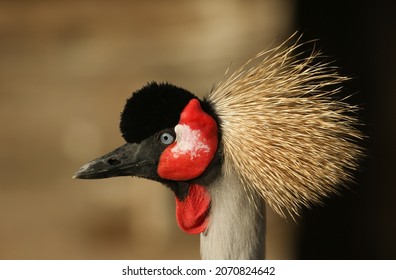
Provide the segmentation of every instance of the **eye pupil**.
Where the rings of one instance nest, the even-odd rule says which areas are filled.
[[[161,143],[168,145],[174,142],[174,136],[169,133],[165,132],[161,134],[159,139]]]

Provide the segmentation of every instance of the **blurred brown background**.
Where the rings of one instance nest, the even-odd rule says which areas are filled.
[[[47,1],[2,1],[0,7],[0,259],[199,259],[199,237],[184,234],[178,229],[174,216],[174,198],[171,192],[159,184],[140,179],[122,178],[90,181],[72,180],[72,175],[82,164],[122,144],[122,139],[118,130],[119,114],[130,93],[151,80],[172,82],[201,96],[209,92],[212,86],[220,81],[229,65],[238,66],[259,51],[285,39],[297,29],[305,33],[307,38],[321,38],[320,47],[336,58],[346,72],[358,77],[351,88],[359,92],[353,100],[366,108],[362,116],[371,139],[367,145],[370,151],[357,180],[357,187],[343,197],[329,200],[329,207],[319,207],[306,212],[298,224],[284,221],[269,212],[267,257],[277,259],[300,258],[395,258],[394,200],[395,196],[392,159],[395,154],[394,115],[391,110],[394,102],[395,81],[390,82],[391,73],[395,74],[395,36],[388,36],[395,26],[382,15],[390,9],[378,3],[375,11],[368,3],[359,1],[358,6],[340,1],[322,1],[269,0],[173,1]]]

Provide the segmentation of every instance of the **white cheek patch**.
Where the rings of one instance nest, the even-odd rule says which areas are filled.
[[[199,130],[195,130],[191,129],[188,125],[184,124],[179,124],[175,126],[176,138],[176,145],[171,149],[174,158],[178,158],[178,157],[183,155],[190,154],[190,159],[194,159],[195,157],[199,157],[202,152],[207,153],[211,152],[209,146],[204,143],[205,139],[202,139],[201,133]]]

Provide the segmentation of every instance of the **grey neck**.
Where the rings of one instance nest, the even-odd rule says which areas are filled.
[[[263,200],[255,195],[248,196],[236,175],[232,170],[228,170],[208,187],[211,197],[211,210],[209,218],[210,220],[207,230],[201,234],[201,255],[202,259],[264,259],[265,253],[265,206]]]

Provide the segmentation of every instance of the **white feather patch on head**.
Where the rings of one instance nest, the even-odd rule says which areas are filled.
[[[200,153],[204,152],[205,153],[209,153],[210,149],[208,145],[205,144],[202,138],[201,132],[198,130],[191,129],[188,125],[184,124],[179,124],[175,126],[176,138],[176,145],[172,149],[173,157],[177,159],[180,155],[190,154],[190,159],[194,159],[196,157],[200,157]]]

